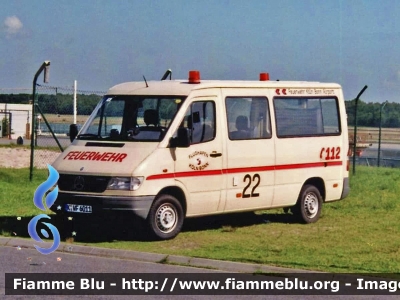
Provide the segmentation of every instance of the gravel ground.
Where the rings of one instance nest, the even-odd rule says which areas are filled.
[[[24,148],[0,148],[0,167],[17,168],[26,168],[30,167],[30,149]],[[51,164],[61,152],[56,152],[48,150],[35,150],[34,155],[34,166],[38,168],[46,168],[47,164]]]

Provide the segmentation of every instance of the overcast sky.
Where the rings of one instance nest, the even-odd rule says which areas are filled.
[[[141,80],[144,74],[148,80],[159,80],[167,68],[172,68],[174,78],[187,78],[188,70],[199,69],[203,79],[231,79],[258,80],[259,72],[269,72],[271,79],[290,80],[305,80],[340,83],[343,87],[346,99],[353,99],[365,84],[369,87],[361,98],[365,101],[382,102],[400,102],[400,1],[390,0],[361,1],[341,0],[259,0],[209,0],[128,1],[72,0],[63,1],[27,0],[1,0],[0,16],[0,88],[31,88],[34,75],[44,60],[51,60],[50,85],[64,87],[73,85],[73,81],[78,80],[78,89],[103,91],[120,82]]]

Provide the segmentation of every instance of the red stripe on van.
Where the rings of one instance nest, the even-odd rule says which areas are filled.
[[[334,161],[332,162],[327,162],[327,166],[338,166],[343,165],[343,162],[341,161]]]
[[[151,175],[145,179],[149,180],[160,179],[165,179],[174,178],[175,176],[175,174],[173,173],[169,173],[167,174],[163,174]]]
[[[240,168],[235,168],[220,170],[207,170],[182,172],[163,174],[150,175],[150,176],[146,178],[148,180],[163,179],[184,177],[203,176],[208,176],[226,174],[230,174],[248,172],[259,172],[263,171],[284,170],[296,169],[305,168],[322,167],[333,166],[339,166],[344,163],[341,161],[334,161],[330,162],[321,162],[313,163],[293,164],[286,165],[268,166],[248,167]]]
[[[274,170],[275,168],[275,166],[259,166],[257,167],[250,167],[238,168],[234,168],[223,170],[223,173],[230,174],[234,173],[251,172],[270,171]]]
[[[219,175],[223,174],[222,173],[222,170],[209,170],[205,171],[203,170],[201,171],[194,171],[182,172],[163,174],[152,175],[148,177],[147,176],[147,180],[160,179],[174,178],[185,177],[202,176]]]
[[[275,166],[275,170],[285,170],[292,169],[307,168],[320,167],[324,167],[325,165],[325,163],[323,162],[320,162],[316,163],[307,163],[299,164],[281,165]]]

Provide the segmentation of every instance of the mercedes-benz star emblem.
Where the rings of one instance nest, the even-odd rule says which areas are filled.
[[[84,178],[81,176],[77,176],[74,181],[74,190],[80,191],[83,190],[85,181],[84,182]]]

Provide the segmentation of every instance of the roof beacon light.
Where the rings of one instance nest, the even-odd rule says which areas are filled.
[[[193,70],[189,71],[189,83],[193,84],[197,84],[200,83],[200,72],[196,70]]]
[[[260,81],[268,81],[269,79],[269,73],[260,73]]]

